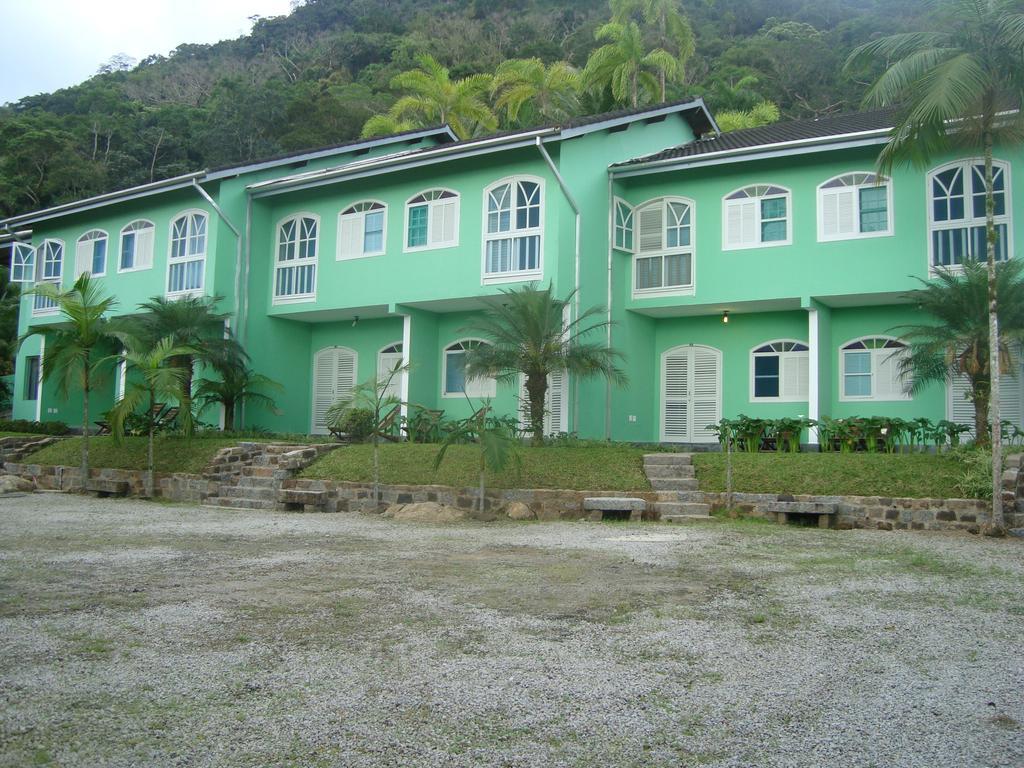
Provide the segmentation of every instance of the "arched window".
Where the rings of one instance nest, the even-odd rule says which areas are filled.
[[[106,271],[108,237],[106,232],[101,230],[91,230],[80,237],[77,242],[76,249],[76,275],[89,274],[96,277],[105,275]]]
[[[528,279],[541,276],[542,270],[542,235],[543,229],[542,198],[543,188],[541,179],[522,177],[500,180],[486,189],[484,195],[485,226],[484,231],[484,279]]]
[[[480,340],[472,339],[464,339],[456,342],[445,348],[443,363],[443,389],[442,396],[447,397],[493,397],[496,393],[496,381],[492,378],[471,378],[467,379],[465,370],[466,352],[471,349],[486,343]]]
[[[457,246],[458,242],[459,198],[457,193],[444,189],[435,189],[423,192],[409,199],[406,205],[406,230],[405,251],[413,251]]]
[[[316,293],[316,275],[319,223],[318,217],[310,214],[296,214],[282,221],[278,227],[275,254],[274,299],[287,301],[314,298]]]
[[[929,250],[931,267],[949,267],[962,264],[965,259],[985,260],[987,256],[986,244],[985,183],[984,163],[973,160],[964,160],[945,165],[930,172],[928,176],[930,233]],[[1012,251],[1010,219],[1009,165],[1001,161],[993,161],[993,184],[997,235],[996,260],[1005,260]]]
[[[36,278],[36,249],[29,243],[13,242],[11,248],[11,283],[33,283]]]
[[[620,250],[634,252],[634,208],[622,199],[616,199],[614,209],[614,247]]]
[[[752,401],[803,402],[808,401],[809,373],[809,349],[807,343],[791,340],[778,340],[754,347],[751,352],[751,366],[750,397]]]
[[[345,208],[339,215],[338,260],[360,258],[384,254],[386,247],[386,206],[380,201],[362,201]]]
[[[636,223],[634,267],[633,274],[635,294],[672,292],[677,293],[692,292],[694,283],[694,214],[692,201],[682,198],[663,198],[643,204],[635,209],[634,218]]]
[[[762,184],[749,186],[735,191],[726,196],[723,201],[723,250],[732,250],[791,244],[790,219],[791,195],[788,189],[776,185]]]
[[[171,224],[167,292],[168,297],[196,294],[203,291],[208,234],[208,218],[206,213],[199,211],[183,213],[173,220]]]
[[[892,188],[890,179],[868,172],[855,172],[833,177],[818,187],[818,241],[826,241],[892,235]]]
[[[120,233],[120,242],[118,272],[123,272],[147,269],[151,267],[153,263],[155,229],[152,221],[142,220],[136,220],[125,226]]]
[[[890,401],[910,399],[907,384],[900,375],[900,362],[909,352],[907,345],[898,339],[883,336],[858,338],[842,346],[840,354],[840,400]]]

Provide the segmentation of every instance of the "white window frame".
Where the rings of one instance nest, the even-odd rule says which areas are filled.
[[[124,273],[148,270],[153,266],[155,247],[155,224],[149,219],[135,219],[120,229],[118,247],[116,255],[117,267],[117,273]],[[124,239],[127,234],[134,234],[134,244],[132,267],[121,267],[121,261],[124,245]],[[148,230],[150,233],[148,247],[148,253],[144,253],[139,249],[140,233]],[[146,256],[145,260],[139,257]],[[142,262],[142,266],[138,265]]]
[[[380,256],[384,255],[387,251],[388,207],[383,201],[376,199],[363,199],[348,205],[339,213],[338,220],[336,261],[343,261]],[[366,214],[380,212],[382,216],[382,234],[380,250],[370,251],[365,251],[366,225]],[[363,238],[361,253],[345,253],[342,233],[344,222],[357,222]],[[380,206],[380,208],[374,208],[370,206]]]
[[[839,345],[839,371],[838,382],[840,402],[900,402],[912,400],[912,395],[906,392],[905,387],[901,386],[899,395],[892,397],[879,397],[877,383],[878,363],[894,355],[909,354],[909,344],[898,337],[884,334],[869,334],[847,340]],[[853,396],[845,394],[846,359],[846,353],[865,353],[871,353],[871,394],[867,396]],[[898,342],[903,345],[904,352],[900,353],[894,348],[887,348],[856,350],[849,350],[845,348],[852,344],[875,339]]]
[[[544,178],[528,175],[516,175],[502,178],[488,185],[483,191],[482,206],[481,284],[486,285],[527,281],[542,278],[544,265],[546,190]],[[515,240],[534,236],[538,237],[538,266],[534,269],[492,273],[487,273],[487,248],[489,241],[512,240],[511,246],[514,259]],[[518,192],[518,185],[522,182],[538,184],[539,204],[538,227],[516,228],[516,200]],[[510,214],[510,227],[507,231],[488,233],[488,217],[489,197],[492,191],[504,185],[511,185]]]
[[[54,238],[47,238],[37,247],[35,259],[37,273],[35,282],[38,284],[47,283],[54,285],[59,289],[62,283],[63,273],[63,266],[67,258],[64,241]],[[34,295],[32,299],[32,316],[39,316],[56,315],[59,311],[59,305],[40,295]],[[60,254],[59,269],[53,274],[47,275],[47,267],[55,262],[51,259],[47,260],[46,255],[50,245],[59,246]]]
[[[636,252],[636,235],[635,231],[636,223],[635,216],[636,208],[620,197],[614,197],[612,214],[613,222],[613,247],[617,250],[631,254]],[[630,242],[626,245],[627,236]],[[620,211],[622,221],[620,225]]]
[[[787,246],[792,244],[793,228],[793,217],[792,194],[790,189],[779,184],[766,183],[746,184],[730,192],[722,198],[722,251],[728,251]],[[757,200],[754,226],[758,234],[758,242],[732,244],[729,240],[728,226],[730,209],[741,206],[747,200]],[[784,199],[786,203],[786,239],[777,241],[762,241],[761,237],[763,220],[761,202],[768,199]],[[745,198],[729,199],[740,193],[747,193]],[[770,189],[777,189],[782,191],[768,194]],[[758,193],[763,187],[766,192]]]
[[[10,282],[18,284],[30,284],[36,281],[36,248],[29,243],[14,241],[11,245],[11,259]]]
[[[76,257],[75,270],[76,278],[86,273],[93,277],[102,277],[106,276],[110,255],[110,239],[106,231],[99,229],[92,229],[81,235],[76,242]],[[95,243],[101,240],[105,242],[104,264],[104,269],[100,272],[92,272],[92,266],[95,256]],[[87,268],[83,269],[83,262],[88,261]],[[88,247],[88,252],[84,249]]]
[[[809,402],[810,381],[810,344],[806,341],[789,338],[767,341],[756,345],[749,350],[749,403],[762,403]],[[760,396],[755,395],[755,360],[760,357],[779,357],[779,395],[774,397]],[[785,390],[785,370],[783,359],[804,358],[808,360],[807,397],[788,397],[782,394]],[[756,351],[768,346],[781,345],[784,344],[798,344],[804,346],[805,350],[794,350],[761,352]]]
[[[962,269],[962,265],[953,264],[946,266],[934,265],[934,242],[933,233],[940,230],[965,229],[969,231],[974,228],[987,226],[985,216],[973,217],[973,166],[984,165],[984,158],[973,157],[950,162],[929,170],[925,177],[925,197],[927,209],[928,232],[927,237],[927,270],[929,275],[934,275],[937,269],[942,268],[957,271]],[[950,221],[936,222],[934,215],[933,181],[935,176],[959,166],[964,176],[964,218]],[[1004,184],[1005,214],[995,216],[995,225],[1005,224],[1007,229],[1007,258],[1013,258],[1014,249],[1011,166],[1009,162],[993,158],[993,174],[998,169],[1002,169]],[[987,253],[974,254],[981,262],[987,258]]]
[[[448,188],[438,187],[424,190],[410,197],[405,203],[403,229],[403,252],[408,253],[457,247],[459,245],[461,197],[457,191]],[[427,206],[427,244],[418,246],[409,246],[408,242],[411,208],[421,206]],[[448,240],[434,239],[433,217],[435,209],[447,205],[452,205],[454,210],[453,217],[453,238]],[[412,202],[417,198],[430,194],[448,195],[448,197],[438,197],[418,202]]]
[[[462,346],[469,343],[488,344],[486,340],[479,338],[467,338],[456,339],[443,347],[442,352],[441,383],[441,397],[446,399],[459,398],[492,398],[496,396],[496,380],[492,377],[471,379],[467,377],[465,391],[453,392],[449,393],[446,389],[447,384],[448,354],[454,352],[464,352],[468,347]]]
[[[692,199],[676,196],[667,196],[646,201],[633,207],[633,257],[631,261],[631,278],[632,294],[635,299],[655,296],[683,296],[694,295],[696,283],[696,206]],[[638,288],[636,280],[638,261],[642,259],[662,257],[662,280],[664,284],[664,257],[671,255],[690,255],[690,284],[674,286],[661,286],[649,288]],[[644,209],[662,206],[662,221],[661,244],[657,250],[641,251],[639,221]],[[674,203],[688,206],[690,218],[690,242],[688,246],[668,247],[667,232],[669,228],[669,206]]]
[[[271,300],[273,305],[283,305],[295,303],[306,303],[315,301],[317,292],[319,245],[322,228],[320,215],[309,212],[299,212],[280,219],[275,228],[275,236],[272,246],[271,265],[272,263]],[[313,239],[313,257],[297,258],[284,262],[280,261],[281,236],[284,228],[287,224],[294,222],[296,229],[295,247],[297,252],[299,242],[303,240],[301,236],[303,223],[307,218],[315,223],[316,233]],[[313,286],[311,292],[277,295],[278,272],[305,266],[313,266]]]
[[[817,189],[817,222],[818,242],[829,242],[892,236],[894,231],[893,186],[891,178],[885,177],[872,171],[850,171],[826,179]],[[861,203],[860,190],[864,188],[884,187],[886,191],[887,229],[871,232],[854,231],[850,233],[825,234],[824,208],[825,198],[839,190],[854,190],[852,215],[855,227],[859,230],[861,223]],[[827,187],[830,183],[850,179],[852,183],[845,183],[841,186]],[[858,177],[866,177],[859,181]],[[881,181],[876,184],[875,179]]]
[[[179,212],[172,217],[169,225],[168,236],[167,266],[165,276],[166,297],[170,299],[204,295],[206,264],[210,246],[211,234],[211,223],[209,213],[201,209],[188,209]],[[196,288],[174,291],[170,291],[170,277],[172,266],[177,265],[184,265],[193,262],[202,262],[200,273],[200,285]],[[201,254],[189,254],[187,242],[193,237],[193,217],[199,217],[203,219],[205,224],[204,247]],[[184,217],[189,217],[187,222],[185,231],[186,251],[184,256],[176,258],[172,257],[174,246],[174,225]]]

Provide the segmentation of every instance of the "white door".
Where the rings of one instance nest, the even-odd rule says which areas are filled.
[[[402,343],[396,343],[382,349],[378,355],[377,377],[379,381],[386,381],[395,367],[401,365],[403,361]],[[385,396],[392,396],[397,399],[401,399],[402,379],[407,374],[403,372],[394,376],[385,392]]]
[[[1011,422],[1024,429],[1024,363],[1015,352],[1014,357],[1017,362],[1015,374],[1003,373],[1000,379],[1000,420]],[[971,426],[971,431],[961,439],[974,439],[974,403],[966,397],[970,391],[970,384],[965,374],[954,378],[947,388],[947,418],[956,423]]]
[[[548,379],[548,386],[545,397],[545,407],[544,430],[545,435],[550,436],[568,432],[568,376],[563,370],[549,374]],[[529,401],[525,386],[525,376],[521,375],[519,392],[520,414],[520,429],[525,430],[529,429]]]
[[[351,393],[356,384],[357,356],[354,350],[342,347],[331,347],[320,350],[314,357],[313,374],[313,389],[311,433],[325,435],[328,431],[325,420],[327,411],[338,399]]]
[[[694,443],[712,443],[716,441],[714,433],[706,428],[717,423],[721,418],[722,355],[718,349],[696,345],[688,345],[671,349],[663,354],[661,376],[662,392],[661,415],[661,440],[665,442]]]

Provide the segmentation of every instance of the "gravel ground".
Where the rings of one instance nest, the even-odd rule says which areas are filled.
[[[957,536],[786,528],[749,522],[670,526],[590,523],[417,525],[364,516],[249,513],[38,494],[0,500],[0,764],[79,766],[774,766],[911,767],[1024,766],[1024,542]]]

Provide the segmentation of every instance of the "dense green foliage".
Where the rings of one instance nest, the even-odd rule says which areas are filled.
[[[0,420],[0,434],[30,434],[63,435],[70,433],[69,425],[59,421],[41,422],[22,420]]]
[[[582,72],[592,52],[609,41],[595,39],[595,32],[612,19],[612,9],[594,0],[513,0],[503,4],[460,0],[307,0],[286,17],[256,20],[250,35],[214,45],[182,45],[168,57],[152,56],[135,66],[114,60],[84,84],[24,99],[0,110],[0,214],[10,214],[187,172],[353,139],[372,115],[385,113],[404,91],[391,88],[396,76],[415,68],[422,55],[432,55],[456,81],[479,74],[493,75],[505,60],[535,58],[547,66],[561,61]],[[656,80],[665,79],[665,98],[703,94],[714,109],[748,111],[766,99],[779,105],[783,116],[817,115],[856,107],[875,72],[841,72],[848,51],[880,34],[920,27],[923,0],[683,0],[680,7],[693,35],[694,53],[686,58],[686,41],[662,31],[656,18],[644,22],[645,51],[668,49],[686,63],[673,70],[663,55],[648,60],[646,67]],[[589,114],[626,105],[610,86],[566,99],[562,84],[569,73],[561,68],[552,73],[524,66],[520,82],[486,94],[504,127],[540,122],[566,111]],[[512,107],[529,89],[540,87],[543,95],[526,110]],[[660,98],[660,84],[651,94],[640,88],[640,102]],[[511,87],[517,94],[494,104]]]

